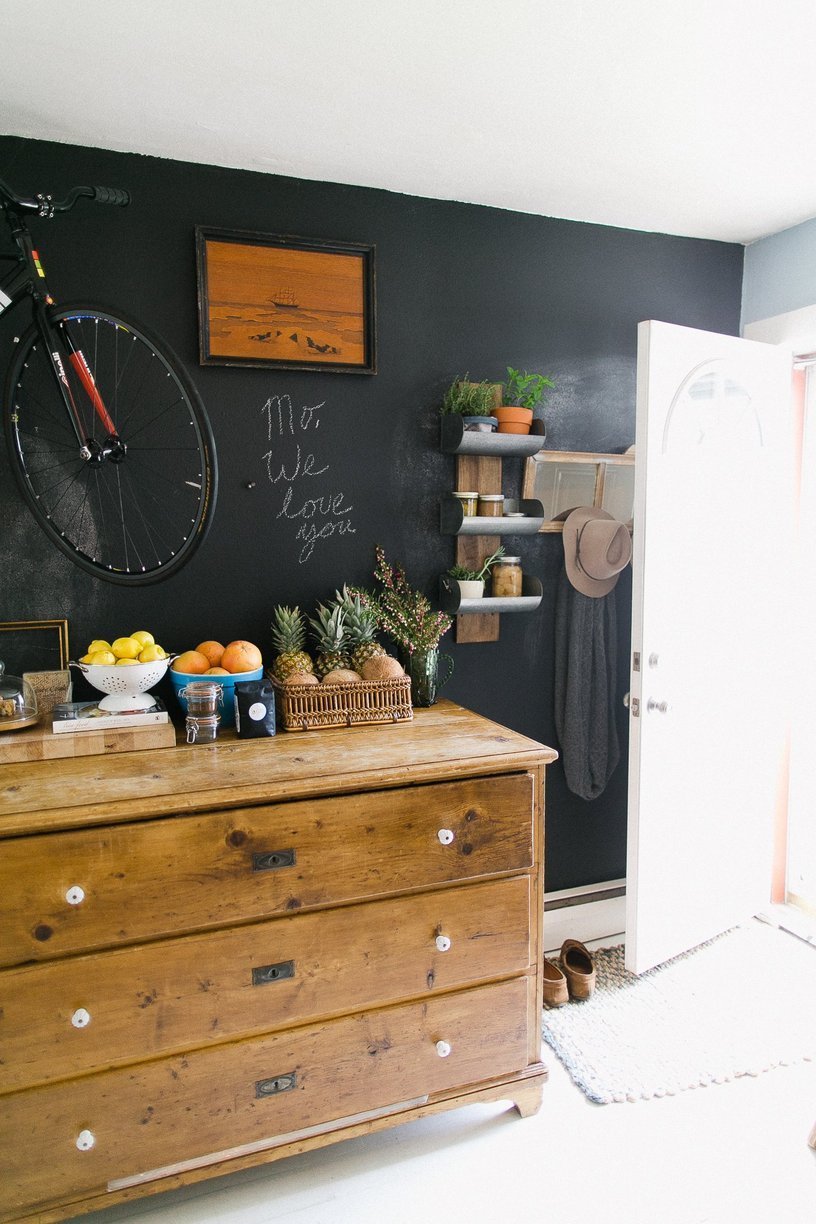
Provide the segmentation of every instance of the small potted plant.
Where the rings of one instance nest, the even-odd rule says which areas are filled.
[[[472,382],[466,377],[456,379],[447,390],[443,398],[441,411],[443,415],[458,414],[462,416],[464,429],[468,431],[490,432],[496,429],[498,424],[496,417],[492,415],[496,399],[496,385],[487,381]]]
[[[486,579],[492,566],[504,555],[504,547],[500,546],[492,555],[488,557],[478,571],[459,565],[455,565],[448,570],[448,576],[459,583],[461,599],[479,599],[483,597]]]
[[[502,406],[495,409],[495,414],[498,420],[498,433],[528,434],[532,425],[534,408],[539,404],[546,389],[552,388],[555,384],[546,376],[520,371],[507,366],[507,379],[503,386]]]

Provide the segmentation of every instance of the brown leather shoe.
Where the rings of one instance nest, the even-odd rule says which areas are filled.
[[[553,962],[544,957],[542,974],[543,982],[543,1002],[546,1007],[553,1008],[558,1007],[568,1002],[569,995],[566,977],[559,967]]]
[[[561,966],[565,975],[570,998],[574,1000],[587,1000],[594,991],[596,976],[594,964],[591,955],[583,943],[573,939],[566,939],[562,945],[560,956]]]

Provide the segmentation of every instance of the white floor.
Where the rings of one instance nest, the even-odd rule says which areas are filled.
[[[816,1062],[778,1069],[760,1076],[636,1104],[591,1105],[547,1049],[551,1075],[540,1114],[525,1120],[503,1105],[473,1106],[179,1191],[81,1218],[101,1224],[127,1219],[145,1224],[258,1224],[289,1220],[304,1224],[493,1224],[530,1218],[543,1224],[619,1224],[816,1224],[816,1153],[806,1143],[816,1116]]]

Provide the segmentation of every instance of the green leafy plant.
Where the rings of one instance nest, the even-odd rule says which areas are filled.
[[[454,579],[464,581],[481,581],[487,578],[491,568],[504,555],[505,547],[501,546],[485,560],[480,570],[472,570],[460,565],[455,565],[448,570],[448,575]]]
[[[551,379],[540,374],[532,374],[525,371],[520,371],[507,366],[507,379],[504,385],[503,401],[504,405],[522,407],[532,410],[536,407],[543,397],[545,390],[553,388],[555,384]]]
[[[462,378],[456,379],[444,394],[441,410],[442,414],[456,414],[472,416],[490,416],[495,405],[495,384],[486,381],[471,382],[467,374]]]

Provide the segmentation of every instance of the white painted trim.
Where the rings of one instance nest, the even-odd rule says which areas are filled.
[[[593,885],[547,893],[544,900],[544,945],[548,955],[557,954],[566,938],[575,938],[586,944],[598,943],[607,944],[622,942],[624,937],[626,905],[625,880],[619,879]]]
[[[792,349],[795,355],[808,355],[816,351],[816,304],[743,325],[743,338],[773,344],[780,344]]]

